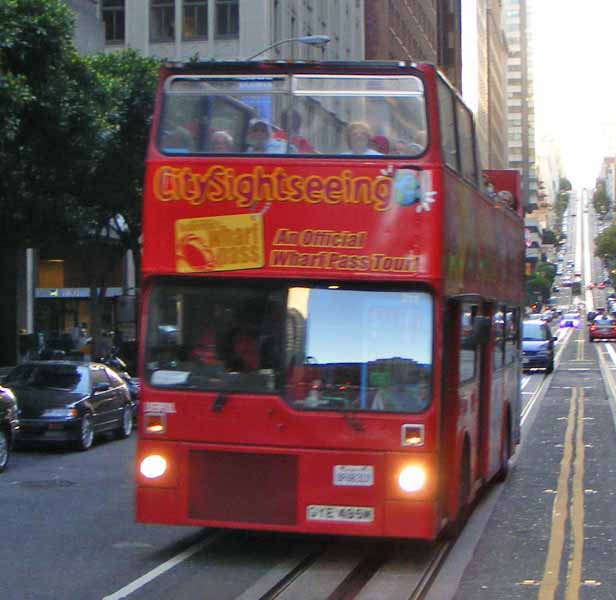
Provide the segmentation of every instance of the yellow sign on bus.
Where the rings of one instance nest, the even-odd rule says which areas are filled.
[[[264,267],[263,221],[260,214],[242,214],[177,220],[175,224],[175,239],[176,271],[180,273],[239,270]]]

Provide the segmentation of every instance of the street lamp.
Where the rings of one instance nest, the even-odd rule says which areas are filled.
[[[264,53],[280,45],[287,43],[295,43],[295,42],[313,46],[323,46],[330,42],[331,37],[324,35],[311,35],[307,36],[303,36],[280,40],[263,49],[255,54],[247,58],[246,60],[252,60]]]

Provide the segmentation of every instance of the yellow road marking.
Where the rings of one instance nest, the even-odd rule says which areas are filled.
[[[571,392],[568,420],[565,435],[565,442],[560,472],[558,480],[557,491],[553,506],[552,515],[551,532],[544,572],[538,595],[538,600],[553,600],[559,583],[559,576],[565,537],[565,525],[567,517],[568,495],[568,481],[571,469],[573,450],[573,435],[575,423],[576,401],[578,389],[574,387]]]
[[[565,600],[578,600],[581,581],[584,544],[584,463],[585,455],[583,435],[584,431],[584,392],[582,388],[579,395],[575,450],[574,473],[572,488],[571,521],[572,554],[568,566]]]

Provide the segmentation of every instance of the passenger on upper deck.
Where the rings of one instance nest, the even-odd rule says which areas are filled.
[[[248,147],[247,152],[252,153],[278,153],[282,154],[286,152],[286,143],[272,138],[272,130],[271,126],[266,120],[259,118],[255,118],[250,121],[247,137]]]
[[[380,154],[390,154],[390,143],[387,137],[382,135],[375,135],[370,139],[369,147],[376,151]]]
[[[188,129],[182,126],[178,126],[162,135],[161,146],[166,152],[175,153],[187,153],[195,150],[195,139]]]
[[[370,126],[366,122],[357,121],[349,124],[345,133],[345,138],[350,150],[342,153],[344,154],[363,155],[381,155],[381,153],[370,147],[370,143],[373,136]]]
[[[281,122],[282,130],[273,132],[273,138],[280,140],[289,140],[291,144],[289,152],[308,153],[314,153],[315,149],[310,142],[300,135],[302,121],[300,113],[294,109],[290,109],[283,112],[281,116]]]
[[[210,142],[211,152],[216,153],[230,153],[234,151],[234,141],[232,136],[227,132],[223,130],[220,130],[212,132]]]

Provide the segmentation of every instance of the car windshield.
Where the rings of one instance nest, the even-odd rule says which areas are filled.
[[[88,367],[74,365],[32,364],[25,364],[17,367],[6,376],[5,382],[8,387],[15,386],[25,386],[43,389],[56,389],[76,393],[88,393],[89,389]]]
[[[146,381],[153,386],[163,388],[280,395],[294,408],[304,410],[344,410],[404,412],[418,412],[426,409],[431,400],[433,305],[431,296],[423,292],[383,291],[300,286],[287,287],[281,284],[227,285],[184,285],[162,284],[155,288],[149,299],[145,365]]]
[[[602,328],[610,328],[615,322],[611,319],[596,319],[594,322],[595,325]]]
[[[565,314],[563,318],[566,320],[572,320],[579,319],[579,315],[574,313],[568,313],[570,314]]]
[[[546,339],[545,327],[541,324],[533,321],[529,322],[528,321],[523,323],[523,340],[530,341],[545,341]]]

